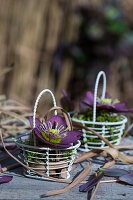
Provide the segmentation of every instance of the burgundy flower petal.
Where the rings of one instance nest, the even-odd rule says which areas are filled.
[[[88,91],[87,93],[86,91],[86,96],[81,99],[79,105],[80,103],[80,109],[83,110],[87,109],[89,107],[87,106],[92,107],[93,107],[94,98],[94,94],[92,92]]]
[[[56,115],[49,118],[49,119],[44,122],[48,125],[49,128],[49,122],[53,123],[52,124],[52,126],[54,122],[58,123],[58,127],[61,127],[59,126],[63,125],[65,130],[67,128],[66,123],[64,117],[63,117],[59,115]]]
[[[41,121],[37,118],[36,117],[35,122],[36,127],[39,127],[41,123]],[[31,117],[33,116],[29,117],[29,121],[32,128],[33,130],[33,117]]]
[[[103,104],[102,102],[98,102],[97,105],[97,110],[106,110],[110,112],[117,113],[132,112],[133,110],[133,109],[127,109],[121,108],[125,105],[124,104],[123,102],[122,105],[114,104]]]
[[[60,103],[63,108],[68,112],[75,110],[74,109],[74,103],[68,95],[66,91],[64,90],[62,90],[62,92],[64,96],[60,99]]]
[[[126,104],[124,102],[120,103],[103,103],[99,98],[99,101],[97,103],[97,110],[106,110],[110,112],[117,113],[122,113],[133,112],[133,109],[126,109]],[[80,109],[83,110],[87,110],[88,108],[92,108],[93,106],[94,98],[94,94],[92,92],[88,91],[87,93],[86,91],[86,96],[81,99],[80,102]],[[106,94],[106,98],[110,98],[109,95]]]
[[[41,141],[47,145],[49,145],[49,147],[56,148],[67,148],[71,146],[71,144],[64,144],[56,143],[52,143],[44,139],[43,136],[42,136],[40,131],[36,128],[34,129],[33,129],[35,136]]]
[[[62,89],[61,91],[65,97],[69,97],[66,91],[67,90]]]
[[[100,174],[96,176],[94,175],[88,179],[88,182],[80,186],[79,189],[80,192],[85,192],[89,191],[102,179],[103,175],[103,173],[100,173]]]
[[[79,105],[81,111],[87,110],[88,109],[88,105],[90,108],[90,105],[89,105],[86,103],[85,103],[83,99],[81,99]]]
[[[104,173],[105,176],[116,177],[117,177],[130,173],[126,170],[117,168],[105,168],[107,169],[103,168],[99,168],[99,171]]]
[[[0,184],[10,182],[12,180],[13,176],[9,176],[3,175],[4,176],[0,176]]]
[[[133,109],[123,109],[125,108],[121,109],[123,108],[119,109],[121,108],[117,109],[115,107],[115,112],[120,113],[122,113],[133,112]]]
[[[117,179],[123,182],[128,184],[133,185],[133,174],[126,174],[121,176]]]
[[[126,103],[124,102],[122,103],[118,103],[114,104],[114,107],[117,109],[125,108],[126,107]]]
[[[80,137],[82,134],[82,132],[76,131],[69,131],[65,134],[67,134],[67,136],[61,139],[60,145],[61,144],[68,144],[73,143],[80,139]]]
[[[93,105],[94,101],[94,94],[92,92],[88,91],[87,93],[86,91],[86,96],[88,100],[88,104]]]
[[[108,110],[113,110],[114,108],[114,106],[110,104],[103,104],[102,102],[98,102],[100,103],[97,103],[97,108],[101,109],[105,110],[103,109]]]

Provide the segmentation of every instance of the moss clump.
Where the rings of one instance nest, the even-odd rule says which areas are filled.
[[[97,111],[96,116],[96,122],[118,122],[123,120],[124,119],[123,115],[119,114],[112,114],[107,111],[103,110],[99,111]],[[93,110],[88,109],[87,111],[83,112],[75,113],[72,118],[73,119],[87,121],[93,121]],[[120,132],[119,131],[119,130],[112,126],[108,125],[106,125],[105,128],[108,129],[108,133],[105,133],[104,136],[110,135],[109,136],[107,139],[110,141],[114,141],[112,144],[115,144],[115,139],[116,141],[118,138],[119,137],[115,135]],[[102,141],[97,137],[95,138],[90,136],[93,134],[89,133],[86,133],[86,135],[88,134],[87,140],[85,142],[83,136],[81,136],[81,144],[83,144],[91,142],[95,143],[99,143]],[[92,125],[93,128],[101,128],[101,126],[99,125]],[[100,144],[93,144],[93,146],[100,146]],[[90,126],[89,128],[91,128]]]
[[[99,122],[117,122],[123,120],[123,116],[119,114],[112,114],[107,111],[103,110],[99,111],[97,111],[96,117],[96,121]],[[93,110],[88,109],[88,110],[84,112],[80,112],[73,115],[72,119],[75,119],[87,121],[93,121]]]

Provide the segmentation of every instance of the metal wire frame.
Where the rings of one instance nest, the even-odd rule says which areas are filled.
[[[67,180],[70,176],[70,173],[72,166],[73,163],[77,153],[77,149],[78,149],[81,143],[78,140],[76,144],[68,148],[62,149],[53,149],[45,147],[42,147],[32,146],[24,144],[25,141],[29,140],[30,135],[29,133],[25,133],[25,134],[18,136],[17,139],[16,143],[19,147],[21,151],[20,157],[27,166],[32,168],[33,169],[40,171],[45,174],[49,176],[54,176],[59,177],[64,173],[66,174],[66,178]],[[41,177],[37,175],[29,170],[26,169],[24,173],[25,176],[33,178],[48,180],[47,178]],[[29,152],[31,153],[30,157],[30,161],[27,155],[28,151]],[[61,170],[64,169],[66,170]]]
[[[104,71],[100,71],[97,76],[95,85],[94,94],[93,114],[93,121],[87,121],[75,119],[71,119],[74,121],[80,123],[85,126],[96,131],[96,132],[100,134],[104,137],[108,139],[112,144],[119,144],[121,137],[125,128],[125,125],[127,121],[127,117],[123,116],[123,120],[116,122],[96,122],[96,109],[97,97],[98,87],[101,76],[103,76],[103,86],[102,97],[100,98],[104,99],[105,98],[106,88],[106,75]],[[79,149],[79,150],[87,152],[88,151],[91,149],[93,149],[106,148],[107,146],[104,141],[97,142],[97,140],[89,141],[87,140],[93,138],[98,139],[98,137],[94,135],[92,135],[92,133],[83,129],[82,128],[83,136],[83,140]],[[113,130],[113,134],[111,136],[111,129]],[[111,138],[115,137],[115,140]]]
[[[110,142],[111,143],[116,145],[120,143],[120,140],[122,136],[123,132],[125,128],[125,125],[127,121],[127,117],[123,116],[123,120],[118,122],[111,122],[113,123],[107,122],[93,122],[85,121],[81,120],[73,119],[73,121],[80,123],[85,126],[91,129],[92,129],[101,135],[105,138],[107,138]],[[81,142],[81,146],[80,146],[79,150],[87,152],[88,151],[91,149],[95,149],[104,148],[108,147],[105,143],[104,141],[97,142],[97,140],[92,142],[91,141],[87,141],[88,139],[93,138],[98,139],[98,137],[94,135],[92,135],[92,133],[83,129],[82,128],[83,136],[83,142]],[[111,136],[111,129],[113,134]],[[114,137],[116,139],[111,139]],[[110,129],[109,126],[111,127]]]
[[[35,146],[37,145],[32,146],[25,144],[25,141],[30,140],[30,133],[26,133],[26,134],[18,136],[16,142],[19,147],[21,151],[20,157],[27,166],[34,170],[39,171],[47,175],[48,176],[55,176],[61,178],[64,173],[66,177],[67,180],[70,176],[70,173],[75,157],[77,153],[77,148],[81,145],[80,141],[77,141],[77,143],[68,148],[62,149],[53,149],[46,147],[41,147]],[[35,122],[37,108],[39,101],[42,95],[46,93],[46,92],[50,94],[52,98],[54,106],[56,107],[56,101],[53,93],[48,89],[44,89],[46,90],[41,91],[36,100],[33,113],[33,128],[37,127],[36,126],[36,120]],[[33,178],[50,180],[50,179],[39,176],[28,169],[25,169],[25,173],[24,171],[25,176]],[[55,115],[57,115],[57,110],[55,110]],[[28,155],[28,153],[30,155],[30,159]]]

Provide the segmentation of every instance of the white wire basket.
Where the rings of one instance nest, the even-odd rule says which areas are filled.
[[[127,121],[127,117],[123,115],[122,116],[123,119],[121,121],[115,122],[96,122],[96,112],[97,94],[100,77],[103,76],[103,84],[102,99],[106,98],[105,97],[106,89],[106,76],[104,72],[102,71],[100,71],[97,76],[96,82],[95,85],[94,95],[93,114],[93,121],[87,121],[75,119],[71,119],[74,121],[80,123],[85,126],[95,131],[101,135],[105,138],[109,140],[109,142],[116,145],[120,143],[120,140],[122,136],[123,132],[125,128],[125,125]],[[82,136],[81,145],[79,149],[80,150],[86,152],[90,150],[91,149],[96,149],[109,147],[105,144],[105,142],[101,140],[96,136],[94,135],[89,131],[85,131],[87,130],[82,129],[83,134]]]
[[[37,171],[50,177],[54,177],[67,179],[70,177],[70,173],[75,157],[77,153],[77,150],[81,143],[78,140],[76,144],[64,149],[54,149],[46,147],[31,146],[26,144],[26,141],[29,141],[31,136],[30,133],[27,133],[17,137],[16,144],[19,146],[21,154],[20,155],[21,158],[26,165],[32,169]],[[40,99],[43,94],[47,92],[51,94],[53,101],[54,107],[56,107],[56,102],[55,98],[53,94],[50,90],[46,89],[47,90],[44,90],[39,94],[35,103],[33,115],[33,128],[37,127],[36,126],[35,122],[37,106]],[[37,175],[37,174],[32,172],[28,169],[25,169],[24,174],[26,176],[32,178],[48,180],[52,180],[51,179],[42,177]],[[55,115],[57,115],[57,111],[55,111]]]

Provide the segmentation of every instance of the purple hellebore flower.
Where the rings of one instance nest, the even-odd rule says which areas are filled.
[[[2,175],[1,177],[0,175],[0,184],[10,182],[12,180],[13,176]],[[0,174],[2,172],[2,168],[0,164]]]
[[[105,99],[97,98],[97,110],[106,110],[113,113],[122,113],[133,112],[133,109],[127,109],[126,107],[126,103],[122,102],[121,104],[117,99],[113,101],[111,98],[107,97]],[[93,108],[94,98],[94,94],[92,92],[88,91],[86,92],[86,96],[81,99],[80,102],[80,108],[81,110],[85,110],[89,108]]]
[[[66,91],[64,90],[62,90],[62,92],[64,96],[60,99],[60,103],[63,108],[68,112],[75,110],[74,109],[74,103],[68,95]]]
[[[47,121],[42,122],[38,119],[36,117],[36,128],[33,128],[33,117],[30,117],[29,120],[34,133],[37,138],[41,141],[47,145],[48,145],[52,148],[58,148],[62,149],[63,148],[67,148],[71,146],[71,143],[73,143],[80,139],[80,137],[82,133],[78,131],[69,131],[64,118],[63,117],[59,115],[55,115],[46,120]]]

